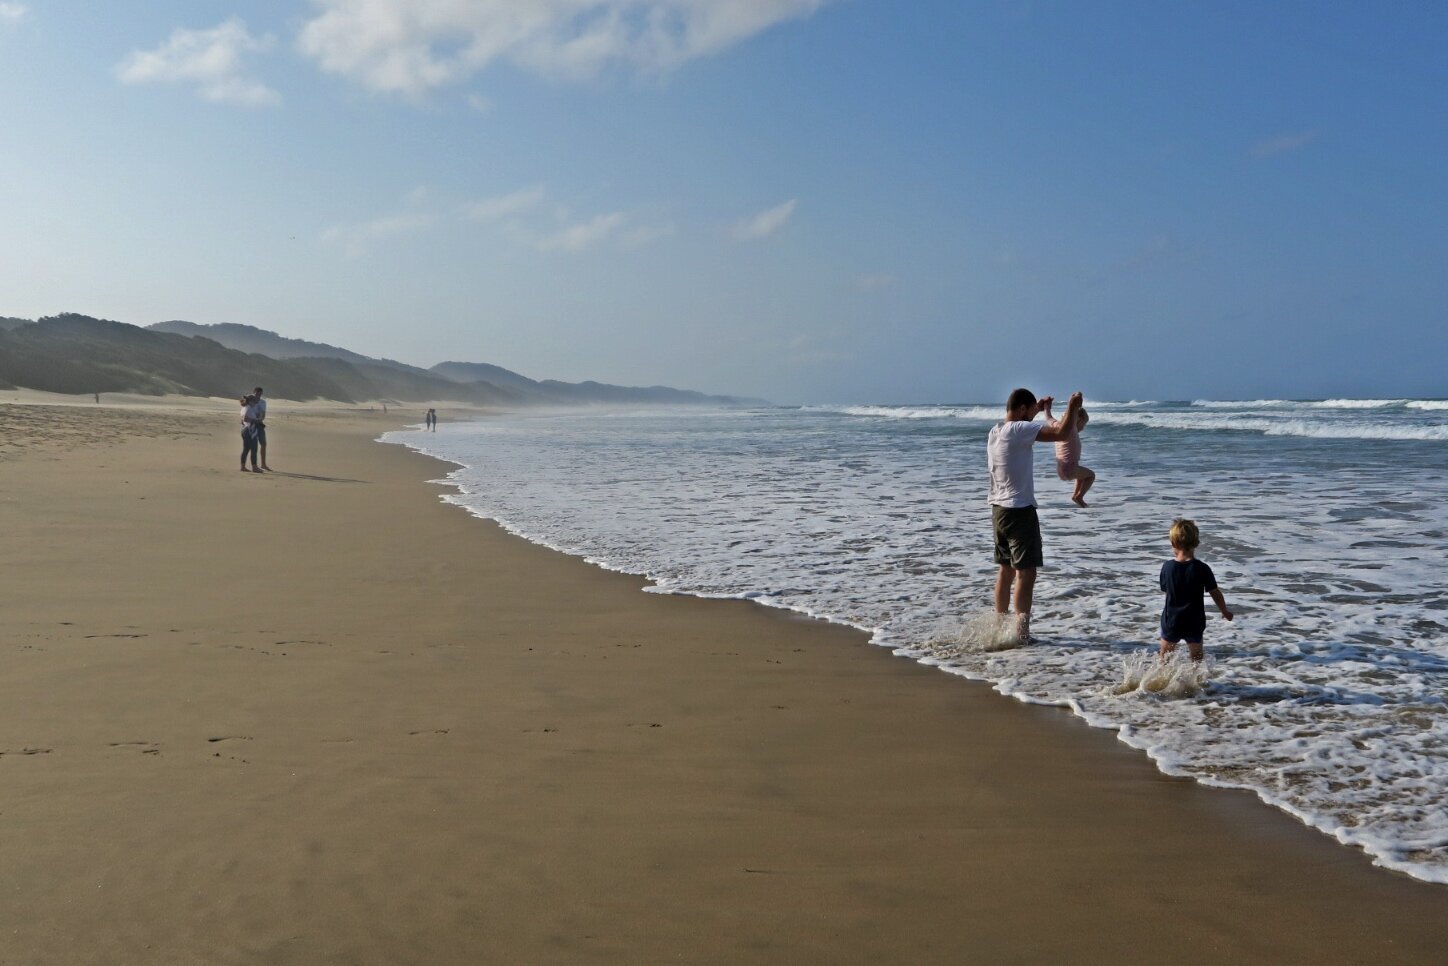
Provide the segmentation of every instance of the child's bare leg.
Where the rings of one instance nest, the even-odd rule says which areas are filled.
[[[1084,496],[1096,479],[1094,472],[1083,466],[1078,466],[1072,475],[1076,482],[1071,498],[1074,503],[1083,508],[1087,506]]]
[[[1165,660],[1176,650],[1176,644],[1161,638],[1159,645],[1159,659]]]

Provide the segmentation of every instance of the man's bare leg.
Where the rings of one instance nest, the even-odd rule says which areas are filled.
[[[1033,592],[1037,574],[1036,568],[1018,568],[1015,572],[1018,578],[1015,584],[1014,595],[1014,605],[1018,620],[1019,635],[1022,644],[1029,643],[1030,614],[1033,602]]]
[[[269,472],[270,468],[267,464],[266,446],[263,442],[258,445],[261,467],[264,470]]]
[[[1012,587],[1017,571],[1007,565],[1002,564],[999,567],[994,596],[995,610],[998,615],[1004,615],[1009,613]]]

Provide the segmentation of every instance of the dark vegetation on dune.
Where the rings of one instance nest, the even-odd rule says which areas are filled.
[[[348,402],[369,399],[408,401],[432,400],[503,406],[624,404],[635,405],[740,405],[760,402],[655,386],[643,388],[536,380],[484,363],[444,362],[428,370],[387,359],[374,359],[339,347],[288,338],[243,324],[202,325],[181,321],[164,322],[146,328],[67,312],[35,321],[0,316],[0,388],[27,388],[60,393],[124,392],[155,395],[234,396],[255,385],[265,386],[269,397],[297,400],[326,399]]]

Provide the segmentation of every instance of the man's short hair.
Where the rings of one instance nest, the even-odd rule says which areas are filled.
[[[259,386],[254,388],[254,392],[259,395],[263,393],[263,388]]]
[[[1022,406],[1034,406],[1037,402],[1037,398],[1030,390],[1023,388],[1017,388],[1011,392],[1008,398],[1006,406],[1007,411],[1011,412]]]

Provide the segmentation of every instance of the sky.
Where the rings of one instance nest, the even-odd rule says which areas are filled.
[[[0,314],[32,318],[69,311],[129,322],[241,323],[427,367],[446,360],[496,363],[535,378],[674,386],[796,403],[993,401],[1015,386],[1108,399],[1448,397],[1448,5],[1423,3],[803,0],[257,0],[0,0]]]

